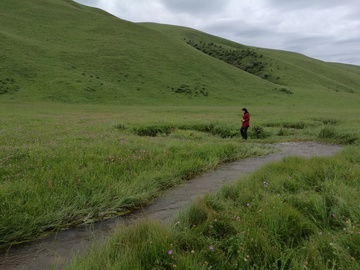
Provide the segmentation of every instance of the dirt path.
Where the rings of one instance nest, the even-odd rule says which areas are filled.
[[[190,203],[195,197],[218,190],[224,183],[234,181],[253,172],[265,164],[281,160],[284,156],[300,156],[304,157],[321,156],[329,156],[343,149],[339,146],[330,145],[311,142],[299,142],[295,143],[283,143],[274,145],[282,151],[263,157],[253,158],[249,158],[230,163],[220,166],[217,170],[208,172],[190,180],[183,184],[169,191],[161,197],[155,200],[152,204],[125,217],[119,217],[97,223],[91,227],[84,226],[59,232],[28,244],[11,248],[5,253],[0,253],[0,270],[20,269],[27,270],[49,269],[53,266],[61,267],[65,264],[69,262],[74,255],[84,253],[93,243],[103,241],[112,229],[121,224],[128,224],[140,218],[154,218],[159,220],[164,223],[170,222],[178,211]]]

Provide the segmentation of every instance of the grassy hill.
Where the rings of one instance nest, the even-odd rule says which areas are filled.
[[[2,45],[1,56],[1,79],[5,86],[2,87],[2,99],[7,98],[18,100],[48,100],[68,102],[112,102],[124,104],[192,103],[227,102],[235,95],[242,99],[246,96],[245,90],[249,89],[256,94],[262,92],[267,88],[272,89],[272,85],[226,64],[203,55],[186,44],[166,35],[133,23],[118,19],[97,9],[84,7],[71,1],[60,0],[40,1],[6,1],[1,2],[0,7],[2,15],[0,20]],[[183,86],[187,89],[177,94],[172,90]]]
[[[358,102],[360,85],[360,68],[346,65],[326,63],[294,53],[249,47],[187,28],[154,24],[137,24],[119,19],[103,11],[78,4],[70,0],[34,0],[30,1],[4,0],[0,2],[0,36],[1,40],[0,61],[0,101],[48,101],[78,103],[111,103],[116,104],[219,105],[256,104],[272,105],[281,102],[291,105],[320,104],[326,106],[340,103],[349,104]],[[259,74],[239,68],[220,59],[205,53],[191,45],[189,41],[223,47],[225,51],[249,51],[261,58],[262,69]],[[249,57],[247,65],[251,67],[253,59]]]
[[[195,46],[202,51],[204,51],[216,58],[225,58],[224,55],[227,51],[229,55],[240,55],[242,68],[264,79],[272,82],[277,85],[277,90],[288,89],[285,93],[293,93],[294,91],[308,101],[314,99],[318,101],[324,96],[330,104],[333,99],[337,102],[345,96],[341,93],[356,94],[351,96],[356,99],[360,93],[360,67],[358,66],[335,63],[329,63],[308,57],[298,53],[246,46],[192,29],[184,27],[151,23],[143,23],[142,25],[161,32],[168,34]],[[256,67],[260,62],[261,68]],[[221,52],[216,54],[220,47]],[[250,53],[250,57],[245,55]],[[346,99],[350,95],[345,95]],[[236,62],[231,59],[230,62]]]

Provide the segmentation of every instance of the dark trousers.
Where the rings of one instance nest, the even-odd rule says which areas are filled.
[[[243,139],[247,140],[248,136],[247,134],[248,126],[246,127],[242,127],[240,128],[240,132],[242,136]]]

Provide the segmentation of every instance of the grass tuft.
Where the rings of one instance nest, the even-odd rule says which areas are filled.
[[[320,130],[318,137],[322,139],[325,139],[333,141],[338,143],[347,144],[352,144],[356,142],[359,138],[357,134],[356,133],[352,133],[340,132],[333,128],[329,127],[324,127],[324,128]]]

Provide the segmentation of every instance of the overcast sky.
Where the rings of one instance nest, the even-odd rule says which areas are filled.
[[[155,22],[189,27],[243,44],[258,47],[285,50],[297,52],[325,61],[347,63],[360,65],[360,0],[354,0],[75,0],[79,3],[100,8],[122,19],[134,22]]]

